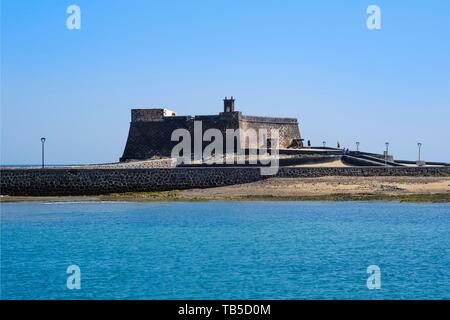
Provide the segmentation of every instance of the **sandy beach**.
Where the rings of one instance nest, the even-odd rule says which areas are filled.
[[[341,194],[407,195],[428,194],[450,194],[450,178],[434,177],[343,177],[300,178],[272,178],[265,180],[252,183],[206,189],[194,189],[181,191],[180,195],[188,197],[224,197],[267,196],[280,197],[315,196]]]

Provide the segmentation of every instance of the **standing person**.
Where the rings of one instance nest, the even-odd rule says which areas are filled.
[[[309,139],[307,142],[308,147],[311,147],[311,143]]]

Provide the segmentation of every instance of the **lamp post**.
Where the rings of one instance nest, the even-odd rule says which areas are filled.
[[[42,148],[42,170],[44,167],[44,146],[46,139],[47,138],[43,137],[41,138]]]
[[[359,148],[360,142],[356,142],[357,152],[359,152]]]
[[[386,145],[385,158],[385,166],[387,166],[387,159],[389,151],[389,142],[386,142],[385,145]]]
[[[418,147],[418,160],[420,164],[421,158],[421,151],[422,143],[418,142],[420,143],[417,143]]]

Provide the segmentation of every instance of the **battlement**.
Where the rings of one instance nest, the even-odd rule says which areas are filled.
[[[131,112],[131,120],[132,122],[153,121],[162,121],[164,117],[169,117],[176,116],[176,112],[173,111],[165,108],[154,108],[152,109],[132,109]]]
[[[258,116],[254,116],[242,115],[241,117],[241,121],[243,121],[251,123],[269,123],[286,124],[298,124],[298,120],[295,118],[286,118],[272,117]]]

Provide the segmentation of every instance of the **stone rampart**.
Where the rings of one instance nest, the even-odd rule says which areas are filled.
[[[204,188],[246,183],[257,181],[272,176],[261,176],[259,167],[211,167],[207,168],[161,168],[139,169],[130,168],[114,169],[71,169],[65,168],[43,169],[0,169],[0,194],[5,195],[38,196],[90,195],[114,193],[176,190],[177,189]],[[298,167],[281,167],[275,177],[304,178],[330,176],[450,176],[450,167],[318,167],[314,168]]]

